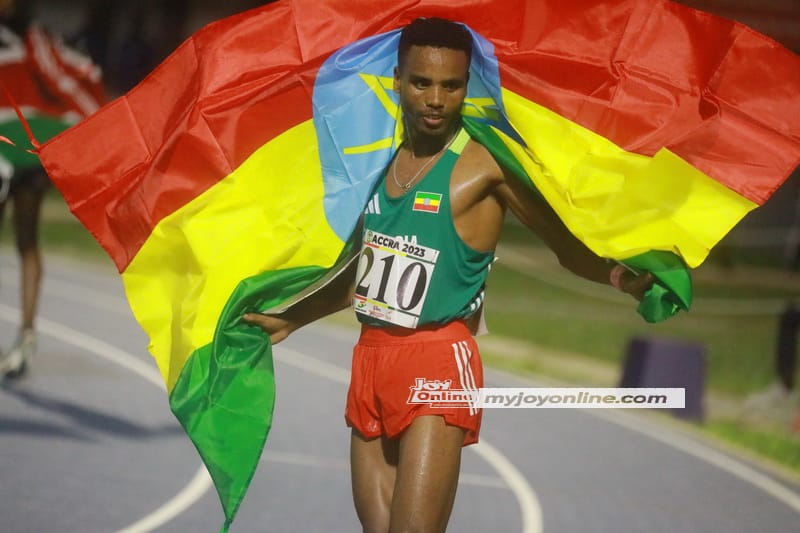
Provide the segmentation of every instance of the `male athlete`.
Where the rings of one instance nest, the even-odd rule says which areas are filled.
[[[450,383],[453,389],[482,388],[482,367],[474,337],[482,308],[484,286],[507,208],[540,236],[557,255],[561,264],[581,277],[612,285],[639,298],[652,282],[651,275],[637,277],[620,266],[613,267],[578,242],[543,201],[501,168],[487,150],[463,132],[460,113],[466,94],[472,48],[472,35],[460,24],[435,18],[414,20],[402,31],[393,88],[399,94],[406,135],[363,218],[363,246],[358,262],[324,290],[281,315],[247,314],[245,320],[266,330],[275,344],[303,325],[353,303],[363,330],[354,351],[345,418],[351,429],[351,468],[355,507],[365,533],[436,532],[445,531],[457,488],[462,447],[478,441],[481,418],[480,410],[464,407],[442,408],[408,402],[411,389],[421,384]]]

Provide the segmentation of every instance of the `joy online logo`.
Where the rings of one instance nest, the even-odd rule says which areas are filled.
[[[412,404],[428,404],[434,407],[461,407],[468,408],[474,405],[477,400],[479,392],[479,390],[451,389],[452,380],[428,380],[424,378],[416,378],[414,385],[410,387],[410,393],[407,403]]]

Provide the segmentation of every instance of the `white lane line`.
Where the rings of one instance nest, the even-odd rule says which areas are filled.
[[[482,438],[479,443],[471,447],[477,453],[496,470],[505,481],[517,498],[520,507],[523,533],[540,533],[542,529],[542,510],[536,495],[528,482],[518,469],[496,448]]]
[[[347,369],[331,363],[326,362],[285,347],[281,345],[273,347],[273,354],[275,360],[302,370],[322,378],[345,385],[349,385],[350,379],[350,373]]]
[[[479,444],[467,448],[474,451],[492,467],[500,476],[516,497],[520,508],[522,525],[521,533],[542,533],[542,511],[537,497],[531,486],[515,466],[496,448],[482,438]],[[350,382],[350,372],[344,368],[318,359],[282,346],[275,346],[274,355],[275,360],[303,370],[323,378],[346,385]]]
[[[542,529],[542,511],[535,493],[522,475],[505,456],[483,438],[479,444],[469,447],[495,469],[514,494],[520,506],[522,522],[522,533],[540,533]],[[91,352],[135,372],[164,390],[163,380],[157,370],[131,355],[118,349],[113,346],[51,321],[39,317],[39,328],[42,332]],[[213,485],[204,467],[201,466],[194,478],[184,489],[162,507],[128,527],[118,533],[143,533],[151,531],[175,517],[199,499]],[[348,385],[351,373],[346,369],[283,347],[276,347],[275,359],[326,379]],[[63,286],[58,290],[56,283],[52,288],[53,292],[67,299],[84,301],[88,299],[78,298],[82,287],[58,280],[57,284]],[[497,486],[497,481],[485,476],[464,474],[464,483],[485,486]],[[105,303],[98,308],[120,311],[117,302],[105,295],[97,294],[97,298],[89,299]],[[288,358],[281,356],[281,352],[287,352]]]
[[[117,532],[118,533],[146,533],[157,529],[185,511],[199,500],[212,486],[212,481],[204,465],[201,465],[189,483],[169,501],[141,519]]]
[[[107,292],[100,291],[83,285],[73,283],[55,276],[49,275],[44,278],[42,285],[42,291],[44,295],[51,295],[69,301],[79,302],[83,305],[103,311],[108,311],[128,317],[133,317],[127,300],[123,297],[110,296]],[[0,271],[0,276],[10,288],[19,289],[18,269],[1,266]],[[123,291],[121,284],[118,290]]]
[[[800,513],[800,496],[773,479],[742,463],[704,445],[666,433],[661,427],[653,426],[648,430],[643,429],[641,420],[631,421],[619,416],[612,416],[593,410],[589,413],[663,443],[719,468],[735,476],[774,497]],[[46,324],[62,335],[54,334],[50,336],[81,347],[130,370],[163,389],[163,382],[157,371],[131,355],[103,342],[56,323],[39,318],[40,328],[43,333],[51,334],[44,329]],[[276,359],[327,379],[345,384],[349,383],[349,372],[343,368],[282,347],[276,347]],[[538,525],[538,529],[523,529],[524,533],[541,532],[541,511],[535,494],[526,481],[522,478],[530,493],[522,488],[520,494],[515,493],[522,509],[537,509],[530,520]],[[53,291],[58,295],[86,303],[85,292],[81,287],[57,279],[59,285],[70,286],[62,290]],[[212,485],[206,471],[202,465],[194,479],[175,498],[153,513],[160,514],[160,510],[169,507],[171,502],[181,500],[182,496],[202,473],[206,478],[204,493]],[[324,329],[324,334],[350,341],[356,337],[357,333],[345,334],[338,328],[325,324],[316,324],[317,329]],[[127,305],[124,300],[104,295],[90,300],[104,301],[100,308],[119,311],[117,303],[121,303],[128,314]],[[18,318],[18,311],[0,303],[0,319],[14,323]],[[85,342],[80,345],[67,340],[64,336],[73,333]],[[126,528],[120,532],[130,533],[151,531],[152,529],[131,530]],[[158,524],[162,524],[185,510],[191,503]],[[293,362],[281,356],[280,351],[290,352]],[[522,505],[522,498],[531,501]],[[491,445],[483,447],[495,450]],[[510,488],[511,483],[504,477]],[[84,297],[76,297],[80,292]],[[488,444],[482,439],[481,444]],[[476,446],[470,446],[477,451]]]
[[[136,357],[105,342],[53,321],[40,317],[37,320],[37,330],[43,334],[62,342],[87,351],[101,358],[116,364],[138,375],[165,392],[165,386],[160,374],[157,370]],[[156,529],[182,513],[201,498],[213,485],[204,465],[201,465],[190,482],[169,501],[133,524],[122,529],[118,533],[146,533]],[[0,320],[16,323],[19,317],[19,311],[15,308],[0,303]]]
[[[321,456],[317,455],[288,452],[283,452],[271,450],[264,450],[261,460],[263,462],[269,462],[297,466],[301,466],[333,469],[338,470],[346,470],[349,466],[348,462],[340,459]]]
[[[68,301],[75,301],[80,302],[84,305],[97,309],[101,311],[112,312],[126,317],[133,318],[132,312],[126,299],[119,297],[110,297],[106,293],[82,286],[59,280],[57,280],[57,285],[44,282],[44,292]]]
[[[752,485],[768,494],[800,513],[800,496],[768,476],[763,474],[741,462],[713,449],[684,437],[678,435],[665,432],[659,427],[643,419],[635,419],[621,412],[605,413],[599,412],[587,413],[660,442],[714,466]]]
[[[774,497],[794,510],[800,513],[800,495],[768,476],[734,458],[728,456],[708,446],[666,430],[661,426],[651,422],[642,417],[629,414],[616,410],[609,412],[593,409],[582,409],[584,413],[617,425],[678,450],[720,469],[728,473]],[[491,374],[496,381],[507,382],[509,379],[516,382],[541,386],[539,382],[510,375],[504,371],[492,370]]]
[[[490,476],[477,474],[461,473],[459,476],[459,484],[499,489],[506,490],[510,490],[508,484],[501,478],[494,476]]]

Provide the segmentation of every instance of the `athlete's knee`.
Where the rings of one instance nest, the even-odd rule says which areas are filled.
[[[386,533],[389,531],[390,519],[389,503],[367,497],[360,497],[356,496],[355,501],[356,513],[362,528],[363,533]]]
[[[20,217],[15,220],[14,229],[16,245],[17,249],[20,253],[33,252],[38,250],[39,242],[39,234],[38,221]]]
[[[20,254],[33,253],[37,253],[39,244],[37,232],[26,229],[16,233],[16,246],[17,250]]]
[[[372,490],[365,486],[354,485],[353,495],[356,513],[364,533],[385,533],[389,530],[391,500],[387,501],[386,496],[380,487],[370,487]]]
[[[384,522],[372,523],[368,523],[362,522],[362,533],[386,533],[389,531],[388,524]]]
[[[393,523],[389,530],[389,533],[444,533],[445,529],[444,525],[430,523],[413,516],[410,516],[399,524]]]

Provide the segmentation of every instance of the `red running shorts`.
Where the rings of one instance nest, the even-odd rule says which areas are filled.
[[[483,371],[477,345],[468,328],[462,321],[455,321],[443,326],[424,327],[413,330],[397,327],[378,327],[363,325],[359,340],[354,349],[351,378],[345,414],[346,423],[367,439],[382,436],[395,439],[420,415],[441,415],[446,423],[466,430],[464,446],[478,442],[482,412],[463,399],[469,397],[460,391],[471,391],[483,387]]]

